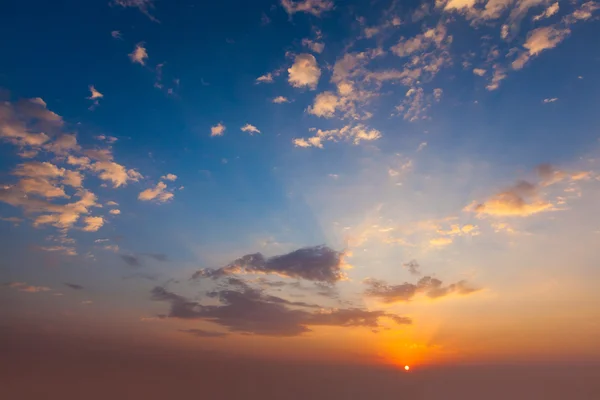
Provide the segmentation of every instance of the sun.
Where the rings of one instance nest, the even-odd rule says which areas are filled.
[[[410,366],[406,365],[405,364],[404,369],[405,371],[409,371],[410,370]]]

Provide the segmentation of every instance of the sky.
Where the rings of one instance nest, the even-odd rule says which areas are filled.
[[[49,351],[72,342],[74,348],[104,346],[137,356],[207,354],[217,360],[246,359],[266,363],[306,363],[394,369],[484,365],[588,365],[600,362],[600,329],[598,243],[600,239],[600,117],[597,111],[600,83],[598,46],[600,2],[568,0],[448,0],[424,1],[260,0],[254,1],[68,0],[59,3],[36,1],[3,3],[0,25],[0,115],[0,334],[30,352],[34,342]]]

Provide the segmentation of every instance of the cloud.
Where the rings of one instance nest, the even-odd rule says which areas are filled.
[[[155,200],[156,202],[163,203],[171,200],[174,196],[173,192],[166,191],[167,187],[165,183],[161,181],[154,188],[150,188],[143,191],[138,195],[138,199],[144,201],[150,201]]]
[[[289,103],[289,101],[286,97],[282,96],[276,96],[272,101],[273,103],[280,104],[285,103]]]
[[[142,265],[142,264],[139,258],[133,255],[129,255],[123,254],[118,256],[128,265],[132,267],[138,267]]]
[[[99,105],[99,99],[103,98],[105,96],[97,90],[93,85],[90,85],[89,88],[90,92],[90,96],[86,98],[89,100],[92,100],[93,103],[90,109],[94,109],[95,107]]]
[[[76,290],[80,290],[84,289],[84,287],[80,285],[71,283],[64,283],[66,286],[72,289]]]
[[[512,68],[516,70],[522,69],[531,58],[538,55],[545,50],[551,49],[555,47],[565,39],[570,34],[570,30],[567,28],[560,28],[552,26],[538,28],[530,32],[523,46],[526,50],[522,52],[520,56],[512,63]]]
[[[381,311],[369,311],[355,308],[343,309],[321,309],[314,311],[307,311],[303,306],[292,306],[290,302],[282,298],[266,295],[261,291],[245,287],[239,290],[222,290],[210,293],[210,297],[219,301],[219,305],[205,305],[168,291],[162,287],[155,287],[151,292],[151,298],[156,301],[162,301],[170,303],[169,317],[174,318],[202,320],[218,324],[227,328],[231,332],[239,332],[249,334],[286,337],[299,335],[310,332],[309,326],[365,327],[372,328],[379,327],[380,318],[388,318],[398,324],[411,324],[411,319]]]
[[[499,86],[501,81],[505,79],[507,76],[506,71],[504,68],[497,64],[496,63],[493,67],[493,74],[492,78],[490,82],[486,87],[487,91],[492,91],[498,89]]]
[[[474,68],[473,71],[474,74],[479,76],[483,76],[485,75],[487,71],[484,69],[478,68]]]
[[[210,136],[212,137],[223,136],[224,133],[226,129],[225,125],[221,124],[223,123],[219,123],[216,125],[211,127],[211,132]]]
[[[559,3],[557,0],[557,2],[551,5],[547,8],[540,14],[533,17],[533,21],[537,21],[546,18],[548,18],[556,14],[559,10]]]
[[[89,216],[90,217],[85,217],[84,220],[85,225],[82,229],[83,231],[88,232],[95,232],[99,230],[104,224],[104,220],[103,217],[99,216],[95,217]]]
[[[150,14],[150,10],[154,8],[154,0],[112,0],[112,4],[115,5],[120,6],[124,8],[136,8],[150,19],[151,21],[159,23],[160,21]]]
[[[558,98],[547,98],[543,100],[543,103],[552,103],[558,101]]]
[[[148,58],[148,54],[143,42],[141,42],[137,44],[136,45],[133,52],[129,54],[129,56],[130,60],[134,63],[138,63],[142,65],[145,65],[146,61]]]
[[[98,176],[101,180],[112,182],[114,189],[125,185],[130,181],[134,181],[136,182],[143,177],[140,173],[133,169],[126,169],[124,166],[112,161],[98,161],[91,165],[90,169],[98,174]]]
[[[111,35],[114,39],[121,40],[122,40],[122,36],[121,32],[117,30],[113,30],[112,32],[111,30]]]
[[[302,12],[311,14],[319,18],[323,13],[331,10],[334,8],[334,4],[332,0],[296,0],[298,1],[290,0],[281,0],[281,5],[290,16],[298,12]]]
[[[39,249],[44,251],[51,252],[63,253],[63,254],[71,256],[75,256],[78,254],[77,253],[74,247],[62,246],[40,246]]]
[[[542,212],[551,211],[555,209],[552,203],[540,198],[537,186],[526,181],[521,181],[516,184],[499,193],[496,194],[484,202],[480,203],[474,202],[465,208],[465,211],[476,213],[481,216],[485,215],[498,217],[503,216],[524,217],[533,215]]]
[[[309,106],[307,110],[309,113],[321,117],[329,118],[333,117],[337,107],[341,104],[337,96],[331,92],[327,91],[316,95],[313,106]]]
[[[120,215],[121,213],[122,212],[118,209],[113,209],[109,211],[110,214],[115,215]]]
[[[323,52],[325,45],[324,43],[316,42],[306,38],[302,40],[302,45],[309,48],[312,51],[319,54]]]
[[[314,136],[306,138],[297,138],[293,140],[294,146],[305,148],[312,147],[323,148],[323,141],[338,141],[342,140],[349,141],[356,145],[357,145],[364,141],[372,141],[381,138],[381,132],[375,129],[369,128],[362,124],[358,124],[354,126],[347,125],[340,129],[323,130],[319,129],[318,130],[314,129],[311,131],[316,132]]]
[[[48,287],[44,286],[35,286],[29,285],[23,282],[13,282],[8,284],[8,287],[19,290],[19,291],[24,292],[31,293],[35,293],[51,291],[52,290]]]
[[[326,246],[304,247],[287,254],[266,258],[260,253],[246,255],[234,261],[225,267],[213,270],[205,269],[196,272],[191,279],[196,279],[204,277],[218,278],[235,274],[272,274],[292,278],[299,278],[313,281],[333,283],[346,278],[343,272],[344,264],[344,253],[335,251]]]
[[[166,175],[161,177],[161,179],[166,180],[172,181],[176,181],[178,177],[175,175],[170,173]]]
[[[396,285],[390,285],[383,281],[371,279],[367,279],[364,283],[369,287],[365,292],[365,296],[376,298],[383,302],[388,304],[400,302],[408,302],[414,299],[415,296],[422,294],[430,298],[439,298],[452,294],[467,295],[481,290],[469,286],[467,282],[463,280],[443,287],[443,282],[435,278],[429,276],[425,276],[418,281],[417,284],[407,283]]]
[[[420,266],[416,260],[411,260],[410,262],[406,263],[403,264],[403,267],[407,269],[408,269],[409,273],[413,275],[421,275],[420,268]]]
[[[304,87],[308,87],[313,90],[316,88],[321,75],[321,71],[314,56],[306,53],[296,55],[293,65],[288,70],[289,76],[288,81],[291,86],[299,88]]]
[[[250,132],[251,135],[255,133],[261,133],[259,129],[256,127],[248,123],[241,127],[241,131],[246,132]]]
[[[265,83],[273,83],[274,81],[273,74],[271,73],[267,73],[267,74],[260,76],[255,80],[256,84]]]
[[[199,329],[180,329],[179,332],[182,332],[190,334],[197,337],[204,338],[222,338],[228,336],[228,334],[227,333],[212,331],[207,331]]]

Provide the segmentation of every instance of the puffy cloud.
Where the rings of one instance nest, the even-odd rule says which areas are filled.
[[[342,309],[321,309],[313,311],[307,311],[306,307],[296,302],[292,302],[279,297],[266,295],[261,291],[241,285],[240,290],[222,290],[210,293],[209,296],[219,300],[219,305],[205,305],[168,291],[162,287],[155,287],[151,293],[151,298],[156,301],[162,301],[170,303],[169,318],[196,319],[218,324],[225,327],[231,332],[239,332],[249,334],[286,337],[299,335],[310,332],[309,326],[326,326],[378,328],[380,319],[389,319],[398,324],[411,324],[410,318],[380,311],[371,311],[354,308]]]
[[[285,103],[289,103],[289,101],[286,97],[282,96],[276,96],[272,101],[273,103],[280,104]]]
[[[148,54],[143,42],[137,43],[132,53],[128,54],[130,59],[133,63],[138,63],[142,65],[145,65],[146,61],[148,58]]]
[[[336,141],[343,140],[350,141],[354,144],[357,145],[364,141],[372,141],[381,138],[381,133],[375,129],[369,128],[362,124],[353,125],[347,125],[340,129],[324,130],[311,129],[315,134],[314,136],[307,138],[297,138],[293,140],[294,145],[298,147],[302,147],[306,148],[311,147],[323,148],[323,141]]]
[[[521,181],[515,185],[493,196],[484,202],[480,203],[474,202],[465,208],[465,211],[473,212],[479,215],[500,216],[522,216],[520,217],[530,216],[542,212],[554,210],[553,204],[542,199],[538,198],[537,187],[529,182]]]
[[[274,81],[273,74],[271,73],[267,73],[267,74],[260,76],[258,78],[257,77],[255,81],[257,84],[264,83],[273,83]]]
[[[255,133],[260,133],[260,130],[256,127],[248,123],[241,127],[241,131],[245,132],[249,132],[251,135]]]
[[[321,71],[317,64],[316,58],[312,54],[303,53],[296,55],[293,65],[288,70],[289,75],[288,82],[294,87],[308,87],[314,90],[316,88],[321,75]]]
[[[309,48],[312,51],[319,54],[323,52],[325,45],[324,43],[316,42],[306,38],[302,40],[302,45]]]
[[[150,201],[154,200],[160,203],[163,203],[168,201],[174,197],[174,193],[167,191],[166,192],[167,186],[164,182],[159,182],[154,188],[150,188],[143,191],[139,194],[138,199],[144,201]]]
[[[211,132],[210,136],[212,137],[221,136],[223,135],[226,129],[225,125],[221,124],[223,123],[219,123],[216,125],[211,127]]]
[[[557,2],[551,5],[547,8],[540,14],[533,17],[533,21],[537,21],[546,18],[548,18],[556,14],[559,10],[559,3],[557,0]]]
[[[124,166],[112,161],[99,161],[90,166],[91,170],[97,173],[99,178],[105,181],[108,181],[112,183],[114,188],[126,185],[130,181],[138,181],[143,177],[140,173],[132,169],[127,170]]]
[[[329,118],[333,117],[337,107],[340,105],[340,100],[334,93],[327,91],[316,95],[313,106],[309,106],[307,110],[309,113],[321,117]]]
[[[334,4],[332,0],[296,0],[298,1],[290,0],[281,0],[281,5],[290,16],[298,12],[302,12],[311,14],[319,18],[323,13],[331,10],[334,8]]]
[[[576,10],[571,14],[565,17],[565,21],[569,24],[571,24],[581,20],[587,20],[591,18],[594,12],[600,9],[600,4],[594,1],[589,1],[584,3]]]
[[[487,71],[484,69],[478,68],[474,68],[473,71],[474,74],[479,76],[483,76],[485,75]]]
[[[444,8],[446,10],[453,10],[451,9],[459,10],[465,8],[471,8],[476,4],[477,0],[449,0],[446,4]]]
[[[410,302],[416,295],[423,294],[430,298],[438,298],[453,294],[467,295],[480,290],[472,287],[464,280],[445,286],[442,281],[429,276],[425,276],[419,280],[416,284],[406,283],[395,285],[391,285],[381,280],[367,279],[364,283],[369,287],[365,292],[365,296],[376,298],[385,303]]]
[[[205,269],[198,271],[193,275],[192,280],[204,277],[217,278],[234,274],[272,274],[292,278],[297,278],[315,281],[332,283],[346,278],[343,272],[344,264],[344,253],[335,251],[326,246],[316,246],[299,249],[287,254],[267,258],[260,253],[246,255],[234,261],[225,267],[213,270]]]
[[[88,232],[95,232],[97,231],[104,225],[104,221],[103,217],[99,216],[96,217],[90,216],[89,217],[85,217],[84,220],[85,225],[82,229],[83,231]]]
[[[154,0],[112,0],[112,4],[115,5],[120,6],[124,8],[136,8],[145,15],[151,20],[155,22],[159,22],[160,21],[150,14],[150,10],[154,8]]]
[[[50,141],[52,136],[63,126],[63,121],[61,117],[53,112],[47,109],[46,104],[41,98],[33,98],[18,101],[14,103],[6,102],[0,102],[0,138],[21,148],[28,148],[34,150],[28,154],[35,154],[40,150],[41,146]]]
[[[166,175],[161,177],[161,179],[166,180],[173,181],[177,180],[178,176],[170,173]]]

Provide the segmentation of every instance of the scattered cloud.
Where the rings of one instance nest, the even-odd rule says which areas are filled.
[[[321,75],[321,71],[317,64],[316,58],[312,54],[303,53],[296,55],[293,65],[288,70],[289,76],[288,81],[291,86],[299,88],[303,87],[307,87],[313,90],[316,88]]]
[[[228,336],[228,334],[226,333],[213,331],[209,331],[198,329],[182,329],[178,331],[182,332],[187,333],[197,337],[206,338],[222,338]]]
[[[121,32],[117,30],[113,30],[112,32],[111,30],[111,35],[114,39],[121,40],[122,40],[122,34]]]
[[[80,285],[71,283],[64,283],[66,286],[72,289],[76,290],[80,290],[84,289],[84,287]]]
[[[97,90],[93,85],[90,85],[89,88],[90,92],[90,96],[86,98],[89,100],[92,100],[93,103],[90,109],[93,109],[99,105],[99,99],[103,98],[105,96]]]
[[[164,182],[160,181],[154,188],[150,188],[143,191],[139,194],[138,199],[144,201],[153,201],[153,200],[157,202],[162,203],[166,202],[170,200],[174,197],[173,193],[166,190],[168,186]]]
[[[256,127],[248,123],[241,127],[241,131],[245,132],[249,132],[250,134],[251,135],[255,133],[261,133],[259,129]]]
[[[150,19],[151,21],[159,23],[160,21],[153,16],[150,12],[151,9],[154,9],[154,0],[112,0],[112,4],[125,8],[136,8]]]
[[[558,1],[548,7],[540,14],[533,17],[533,21],[538,21],[542,19],[548,18],[556,14],[559,10],[559,3]]]
[[[326,246],[315,246],[302,248],[287,254],[267,258],[260,253],[246,255],[219,269],[204,269],[197,271],[191,279],[208,278],[216,278],[236,274],[272,274],[290,278],[299,278],[314,281],[331,283],[345,279],[344,268],[344,253],[335,251]]]
[[[357,145],[364,141],[372,141],[381,138],[381,132],[375,129],[369,128],[362,124],[358,124],[354,126],[347,125],[340,129],[323,130],[319,129],[312,129],[312,132],[315,132],[314,136],[306,138],[297,138],[293,140],[294,146],[304,148],[312,147],[323,148],[323,141],[338,141],[342,140],[349,141],[356,145]]]
[[[255,80],[256,84],[265,83],[273,83],[274,81],[273,74],[271,73],[267,73],[267,74],[260,76]]]
[[[8,284],[8,287],[18,290],[18,291],[30,293],[35,293],[51,291],[52,290],[48,287],[44,286],[35,286],[29,285],[23,282],[13,282]]]
[[[332,0],[296,0],[298,1],[290,0],[280,0],[282,6],[285,10],[290,16],[296,13],[301,12],[308,13],[313,15],[319,17],[324,13],[333,9],[334,8],[334,4]]]
[[[142,65],[145,65],[146,61],[148,58],[148,54],[143,42],[137,43],[132,53],[128,54],[130,59],[133,63],[138,63]]]
[[[221,124],[223,123],[219,123],[216,125],[211,127],[211,132],[210,136],[212,137],[223,136],[224,133],[226,129],[225,125]]]
[[[445,286],[442,281],[429,276],[425,276],[418,281],[417,284],[407,283],[396,285],[390,285],[383,281],[371,279],[367,279],[364,283],[369,287],[365,292],[365,296],[376,298],[385,303],[409,302],[414,299],[417,295],[422,294],[433,299],[447,296],[452,294],[467,295],[481,290],[472,287],[464,280]]]
[[[82,229],[83,231],[90,232],[95,232],[99,230],[104,224],[104,220],[103,217],[99,216],[95,217],[91,216],[87,217],[85,217],[84,220],[85,225]]]
[[[132,267],[138,267],[142,265],[141,260],[137,257],[133,255],[131,255],[123,254],[118,256],[128,265]]]
[[[282,96],[277,96],[271,101],[276,104],[289,103],[290,101],[286,97]]]
[[[480,76],[484,76],[488,70],[479,68],[474,68],[473,71],[474,74]]]
[[[325,43],[317,42],[306,38],[302,40],[302,45],[308,48],[313,52],[318,54],[322,53],[325,47]]]
[[[161,177],[162,180],[175,181],[178,179],[177,175],[169,173],[169,174],[166,175]]]
[[[543,51],[554,48],[566,38],[571,32],[569,28],[560,28],[553,26],[548,26],[535,29],[529,33],[526,41],[523,46],[526,49],[520,55],[512,64],[513,69],[517,70],[522,69],[531,58],[538,55]]]
[[[547,98],[543,100],[543,103],[552,103],[558,101],[558,98]]]
[[[419,263],[415,260],[412,260],[407,263],[404,263],[403,266],[405,268],[409,271],[410,274],[415,275],[421,275]]]

